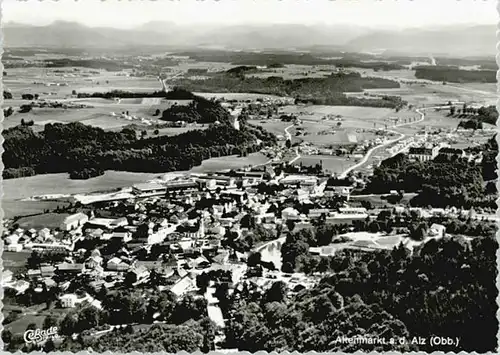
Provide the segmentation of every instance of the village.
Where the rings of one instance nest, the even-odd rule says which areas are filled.
[[[206,174],[166,174],[164,178],[134,185],[124,193],[87,200],[75,198],[70,209],[51,214],[50,226],[39,228],[23,228],[9,220],[4,221],[5,252],[30,256],[26,271],[4,271],[2,281],[3,287],[18,296],[28,292],[40,295],[42,301],[50,288],[58,289],[56,307],[68,310],[87,302],[99,309],[103,300],[98,298],[102,288],[110,290],[128,285],[133,287],[150,282],[152,275],[161,275],[165,281],[160,290],[169,290],[179,298],[192,294],[206,299],[209,317],[222,329],[224,320],[211,287],[200,295],[199,275],[221,271],[228,272],[228,277],[212,279],[209,284],[225,282],[232,289],[249,283],[261,289],[267,289],[278,280],[285,282],[292,293],[315,285],[320,279],[319,275],[283,271],[280,248],[285,241],[285,232],[295,233],[301,230],[313,230],[319,223],[341,226],[345,233],[338,235],[332,244],[321,247],[309,247],[311,255],[328,256],[343,251],[370,253],[403,245],[410,250],[430,239],[441,238],[446,235],[446,227],[438,223],[432,223],[424,240],[414,241],[403,232],[366,231],[356,226],[376,218],[385,211],[403,216],[412,214],[424,219],[445,218],[494,219],[492,215],[471,210],[393,206],[370,208],[361,207],[352,191],[364,186],[364,180],[351,174],[345,180],[326,174],[311,174],[306,166],[274,164]],[[433,160],[439,153],[466,156],[465,151],[437,145],[433,148],[409,147],[408,154],[412,160]],[[74,286],[80,284],[82,279],[86,281],[85,290]],[[261,264],[250,261],[257,252]],[[480,157],[466,155],[480,163]],[[389,195],[401,195],[400,191],[391,191]]]

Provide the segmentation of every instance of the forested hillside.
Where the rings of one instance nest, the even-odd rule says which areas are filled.
[[[38,174],[68,172],[72,178],[87,178],[100,175],[106,170],[121,170],[139,172],[162,172],[182,170],[188,170],[209,158],[237,154],[243,155],[260,150],[259,139],[266,144],[276,143],[276,137],[262,129],[243,125],[239,131],[230,126],[230,114],[217,103],[200,98],[198,103],[182,116],[185,120],[192,121],[202,118],[201,122],[219,122],[204,130],[196,130],[170,137],[165,136],[143,139],[139,139],[134,130],[125,128],[120,132],[110,132],[76,122],[65,124],[58,123],[45,125],[44,131],[38,133],[33,131],[31,127],[22,125],[4,131],[4,147],[3,160],[5,167],[3,175],[5,179]],[[178,114],[176,120],[181,118]]]

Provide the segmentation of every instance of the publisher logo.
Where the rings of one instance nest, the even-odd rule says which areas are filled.
[[[24,339],[26,343],[30,344],[37,344],[37,345],[45,343],[48,339],[54,339],[58,337],[58,329],[56,326],[46,329],[41,329],[27,330],[24,334]]]

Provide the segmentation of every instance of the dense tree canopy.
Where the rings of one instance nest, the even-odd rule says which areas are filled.
[[[203,80],[181,79],[177,81],[179,85],[193,91],[212,92],[244,92],[270,94],[294,97],[299,101],[328,105],[348,105],[399,108],[407,104],[399,98],[386,96],[379,99],[369,98],[347,97],[343,92],[361,92],[365,89],[378,88],[396,88],[400,86],[398,82],[387,79],[371,77],[364,77],[357,73],[344,73],[340,72],[323,78],[302,78],[290,80],[275,76],[266,78],[252,77],[243,77],[238,75],[223,73],[214,75]]]
[[[4,131],[4,148],[3,161],[5,166],[4,178],[9,178],[44,173],[70,172],[72,178],[88,178],[102,174],[106,170],[121,170],[143,172],[160,172],[182,170],[187,170],[201,163],[204,159],[235,154],[244,154],[257,151],[260,147],[258,139],[266,144],[274,144],[276,140],[275,136],[260,128],[243,125],[240,130],[235,130],[229,123],[229,113],[217,103],[203,99],[198,102],[193,112],[211,120],[217,120],[221,122],[204,130],[195,130],[174,136],[159,136],[143,139],[137,139],[134,130],[124,129],[120,132],[109,132],[77,122],[66,124],[47,124],[42,132],[37,133],[27,126],[17,126]]]
[[[481,164],[470,163],[463,159],[440,155],[430,162],[410,161],[406,155],[401,153],[391,158],[384,160],[379,167],[375,168],[374,173],[365,190],[368,193],[387,193],[391,190],[402,190],[406,192],[416,192],[420,193],[410,202],[415,206],[433,206],[437,207],[456,206],[463,206],[467,207],[474,206],[493,207],[494,200],[485,195],[484,180],[494,178],[490,172],[491,158],[488,153]]]
[[[489,83],[496,82],[496,70],[471,70],[459,69],[458,67],[448,66],[419,66],[415,68],[415,74],[416,78],[447,82],[482,82]]]

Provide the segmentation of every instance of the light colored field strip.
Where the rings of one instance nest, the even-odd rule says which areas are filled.
[[[374,147],[369,150],[361,160],[356,164],[348,168],[342,173],[339,175],[339,179],[346,179],[347,174],[365,164],[375,150],[394,143],[406,137],[406,135],[402,133],[392,130],[388,129],[387,132],[395,133],[401,135],[397,138],[393,139],[381,144]],[[437,108],[441,108],[444,106],[436,106],[434,107],[429,107],[420,109],[416,109],[416,112],[420,114],[421,118],[417,121],[399,124],[392,127],[396,128],[403,126],[417,123],[422,122],[425,118],[425,113],[420,110],[434,109]]]

